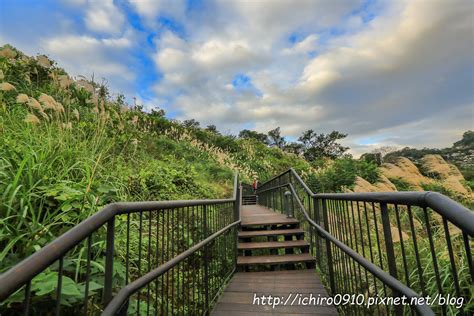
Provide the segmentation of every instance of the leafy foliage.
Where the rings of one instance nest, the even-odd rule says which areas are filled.
[[[335,159],[341,157],[349,148],[341,145],[336,141],[346,137],[348,135],[338,132],[339,131],[334,131],[328,134],[323,134],[325,133],[318,134],[312,130],[306,130],[298,140],[302,143],[304,150],[304,157],[309,161],[315,161],[322,158],[326,158]]]
[[[355,160],[348,158],[336,160],[328,167],[317,174],[313,174],[309,175],[308,182],[311,188],[315,192],[343,192],[345,188],[352,189],[357,176],[361,177],[372,183],[377,182],[379,177],[379,171],[375,163],[362,160]]]
[[[409,191],[413,190],[411,186],[408,182],[401,178],[389,178],[390,182],[392,182],[395,186],[398,192],[399,191]]]
[[[269,144],[268,136],[265,134],[250,130],[246,129],[243,130],[239,132],[239,138],[248,139],[254,139],[263,143],[264,144]]]
[[[281,149],[285,146],[286,142],[285,138],[281,136],[280,126],[268,132],[268,136],[270,140],[270,145],[276,146],[276,147]]]

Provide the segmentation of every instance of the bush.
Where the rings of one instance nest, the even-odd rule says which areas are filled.
[[[309,185],[312,186],[311,189],[316,192],[342,192],[346,188],[352,189],[354,185],[357,176],[361,177],[371,183],[377,182],[379,178],[379,172],[375,162],[362,160],[356,160],[348,158],[335,160],[330,167],[328,167],[316,175],[310,175],[308,178]]]
[[[398,192],[399,191],[411,191],[412,189],[411,185],[406,181],[401,178],[389,178],[390,182],[392,182],[395,186]]]

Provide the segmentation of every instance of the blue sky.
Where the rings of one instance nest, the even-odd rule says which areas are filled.
[[[335,130],[350,134],[345,143],[357,154],[382,145],[444,147],[461,137],[463,131],[473,128],[474,18],[472,1],[456,0],[448,2],[442,0],[416,1],[338,0],[334,1],[314,0],[197,1],[139,0],[2,0],[0,4],[0,44],[9,43],[30,55],[47,54],[72,75],[106,79],[113,93],[124,93],[130,102],[135,99],[147,109],[158,107],[165,109],[169,117],[180,119],[196,118],[202,125],[215,124],[223,132],[236,133],[243,128],[252,128],[264,133],[280,125],[283,134],[294,140],[307,128],[326,133]]]

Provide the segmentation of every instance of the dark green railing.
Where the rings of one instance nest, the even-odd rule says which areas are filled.
[[[0,276],[0,315],[42,315],[58,314],[84,315],[167,314],[198,315],[208,314],[226,282],[233,274],[236,266],[237,232],[240,222],[241,190],[237,175],[234,180],[234,193],[231,199],[124,203],[112,203]],[[351,315],[384,314],[467,314],[472,313],[472,287],[474,275],[471,250],[474,231],[474,213],[441,194],[429,192],[349,193],[325,194],[314,194],[295,171],[291,169],[262,184],[257,191],[259,204],[298,218],[309,239],[311,252],[316,258],[317,268],[331,295],[345,294],[349,301],[338,306],[341,313]],[[404,306],[394,306],[372,302],[372,306],[350,304],[377,298],[400,298],[405,296],[408,300],[437,295],[450,296],[457,299],[454,305],[421,303]],[[462,304],[455,308],[461,298]]]
[[[316,258],[317,268],[329,289],[331,295],[346,294],[350,298],[349,304],[338,306],[341,312],[349,314],[394,314],[398,315],[416,313],[432,315],[434,311],[438,314],[449,315],[458,313],[467,315],[473,312],[473,286],[474,274],[471,249],[474,232],[474,212],[438,193],[425,192],[348,193],[314,194],[294,170],[290,169],[262,184],[258,190],[259,203],[272,209],[298,218],[310,239],[311,251]],[[448,298],[448,294],[453,304],[428,304],[400,306],[392,306],[388,304],[375,304],[369,308],[350,303],[377,297],[415,297]]]
[[[237,228],[240,223],[240,190],[237,174],[234,180],[234,196],[229,199],[119,203],[111,204],[53,241],[0,276],[0,315],[48,315],[52,314],[95,315],[102,313],[105,308],[104,314],[142,314],[166,315],[170,314],[203,315],[208,313],[223,287],[234,272],[236,265]]]

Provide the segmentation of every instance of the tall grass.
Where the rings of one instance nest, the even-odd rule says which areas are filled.
[[[120,201],[190,199],[227,197],[231,194],[233,169],[241,170],[248,179],[255,174],[264,177],[295,164],[307,169],[309,165],[301,159],[270,148],[199,130],[186,129],[180,123],[166,119],[160,111],[145,113],[140,106],[128,107],[121,96],[112,99],[106,86],[84,78],[75,81],[52,62],[26,56],[7,46],[8,54],[0,54],[1,83],[0,98],[0,274],[39,249],[110,202]],[[71,251],[64,263],[65,273],[63,281],[69,295],[62,304],[69,306],[79,304],[84,291],[85,245],[79,245]],[[31,288],[34,302],[46,311],[51,308],[58,268],[53,265],[34,279]],[[94,235],[90,292],[100,291],[102,283],[104,232],[100,231]],[[123,265],[118,261],[114,264],[117,282],[123,281]],[[0,306],[0,310],[22,300],[19,292]],[[260,153],[258,158],[248,156],[254,151]],[[123,249],[116,249],[118,256],[122,257]],[[119,232],[121,224],[119,220],[116,227]],[[98,306],[98,299],[91,303]],[[132,257],[137,250],[132,248]],[[118,238],[116,245],[122,244]]]

